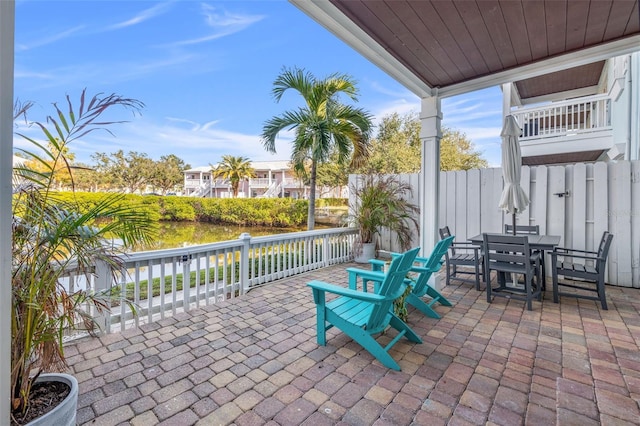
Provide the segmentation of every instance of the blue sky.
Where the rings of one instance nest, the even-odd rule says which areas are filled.
[[[70,148],[80,162],[91,162],[90,155],[96,152],[139,151],[157,160],[162,155],[175,154],[194,167],[218,162],[224,154],[245,156],[255,161],[288,159],[290,135],[283,134],[277,143],[277,154],[266,153],[259,139],[264,122],[273,116],[300,105],[300,98],[292,92],[277,103],[271,97],[272,83],[283,67],[302,67],[321,78],[335,72],[350,74],[357,82],[360,92],[358,105],[372,113],[378,119],[392,112],[418,111],[420,99],[285,0],[261,1],[93,1],[17,0],[16,8],[15,96],[22,101],[36,102],[29,118],[40,121],[51,112],[51,102],[63,102],[67,94],[76,101],[85,86],[89,94],[116,93],[146,103],[141,116],[134,116],[122,110],[112,118],[130,121],[111,128],[116,137],[101,132],[74,143]],[[497,87],[443,100],[444,124],[465,132],[492,166],[500,164],[501,91]],[[33,132],[21,125],[20,131]],[[17,138],[14,145],[23,146]]]

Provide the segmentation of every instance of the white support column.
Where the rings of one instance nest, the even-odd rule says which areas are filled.
[[[0,424],[9,424],[10,414],[11,324],[11,259],[12,187],[13,131],[13,104],[15,4],[14,0],[1,0],[0,5]]]
[[[440,163],[440,141],[442,137],[441,128],[442,112],[440,99],[437,95],[427,98],[423,98],[421,102],[421,128],[420,137],[422,144],[422,162],[421,166],[422,182],[420,193],[421,204],[420,209],[421,250],[423,255],[428,255],[438,240],[439,212],[439,185]]]
[[[503,112],[503,118],[511,114],[512,83],[506,83],[502,85],[502,92],[503,108],[502,106]]]

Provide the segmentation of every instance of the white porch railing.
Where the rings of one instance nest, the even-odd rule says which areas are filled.
[[[611,99],[606,95],[596,95],[567,101],[555,102],[545,106],[530,108],[519,108],[512,113],[522,130],[521,141],[525,141],[542,138],[565,136],[573,134],[607,130],[611,130],[611,116],[610,109]]]
[[[250,187],[266,187],[270,185],[274,182],[274,179],[264,178],[251,178],[250,180],[249,178],[249,183]]]
[[[180,312],[240,296],[256,286],[263,285],[281,278],[343,262],[353,259],[353,245],[356,234],[355,228],[335,228],[329,229],[255,237],[245,234],[236,240],[182,248],[134,253],[122,257],[123,269],[115,272],[104,262],[96,264],[95,274],[88,277],[75,275],[75,271],[70,270],[65,283],[71,291],[88,286],[96,291],[116,290],[123,293],[134,305],[138,315],[135,316],[127,304],[112,307],[111,313],[91,311],[104,331],[110,332],[138,326],[142,323],[150,323]]]

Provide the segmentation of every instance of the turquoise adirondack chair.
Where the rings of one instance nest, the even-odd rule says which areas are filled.
[[[441,293],[427,284],[433,273],[438,271],[444,263],[444,257],[455,237],[451,236],[438,241],[428,258],[416,257],[415,262],[423,266],[413,266],[410,271],[419,275],[414,279],[408,279],[404,282],[412,286],[412,290],[406,298],[405,302],[413,306],[427,316],[438,319],[442,317],[432,308],[437,302],[444,306],[452,306],[451,302],[446,299]],[[363,290],[367,290],[366,286],[368,281],[372,281],[375,289],[383,279],[385,262],[373,258],[370,262],[372,266],[372,270],[365,270],[357,268],[347,268],[349,275],[349,286],[353,289],[357,289],[357,281],[360,277],[363,282]],[[424,295],[432,298],[427,303],[423,299]],[[396,253],[392,253],[392,258],[399,255]]]
[[[421,338],[406,324],[395,315],[392,308],[393,303],[404,291],[404,280],[413,263],[420,248],[416,248],[397,256],[390,264],[376,292],[364,292],[334,285],[320,281],[312,281],[306,284],[312,288],[314,300],[317,310],[317,341],[319,345],[326,346],[326,331],[334,326],[341,330],[368,351],[386,367],[399,371],[400,367],[387,351],[404,336],[412,342],[422,343]],[[389,325],[399,333],[383,348],[373,336],[385,331]],[[332,293],[340,296],[330,301],[326,301],[326,293]]]

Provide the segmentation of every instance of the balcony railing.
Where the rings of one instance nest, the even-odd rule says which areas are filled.
[[[244,294],[252,288],[285,277],[343,262],[353,259],[353,245],[356,234],[356,228],[336,228],[256,237],[244,234],[236,240],[182,248],[134,253],[122,257],[122,270],[114,271],[104,262],[96,263],[94,276],[77,275],[76,270],[70,269],[63,285],[72,291],[88,287],[95,291],[107,291],[115,289],[123,293],[134,304],[137,315],[133,315],[131,307],[125,303],[112,307],[111,313],[90,311],[104,330],[108,332],[122,330],[158,320],[177,313],[212,304]]]
[[[268,187],[274,180],[275,179],[263,178],[253,178],[249,180],[249,185],[252,187]]]
[[[611,130],[611,114],[610,109],[611,99],[605,95],[597,95],[567,101],[555,102],[541,107],[529,108],[520,108],[512,112],[522,130],[521,141],[552,137],[567,136],[580,133],[586,133],[607,130]]]

